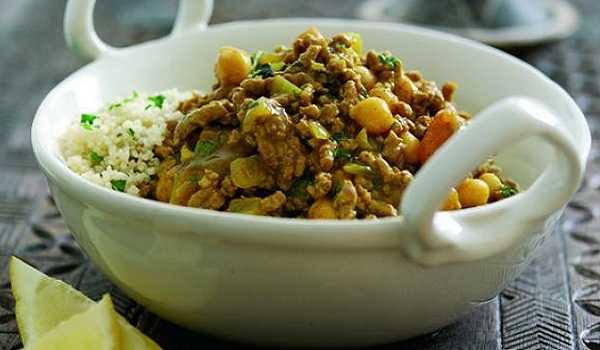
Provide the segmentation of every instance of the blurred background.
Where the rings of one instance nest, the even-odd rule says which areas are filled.
[[[455,32],[496,45],[535,66],[567,90],[583,110],[592,128],[594,143],[586,177],[581,189],[567,209],[560,230],[547,241],[523,275],[501,294],[459,322],[436,333],[400,344],[388,345],[384,349],[600,349],[600,168],[599,120],[600,116],[600,0],[220,0],[216,0],[211,24],[240,20],[280,17],[333,17],[410,22]],[[47,273],[65,280],[95,299],[109,291],[121,313],[168,349],[196,349],[200,343],[208,349],[230,349],[232,345],[183,330],[150,314],[118,291],[89,262],[73,240],[48,195],[46,184],[35,163],[31,149],[29,131],[35,111],[46,94],[69,74],[85,64],[70,53],[64,43],[62,27],[65,0],[0,0],[0,160],[0,350],[20,348],[5,265],[8,255],[19,254]],[[166,35],[170,30],[177,7],[176,0],[98,0],[95,13],[96,27],[102,39],[115,46],[126,46]]]

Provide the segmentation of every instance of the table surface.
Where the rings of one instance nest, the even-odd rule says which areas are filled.
[[[383,346],[378,349],[600,349],[600,235],[600,142],[599,133],[600,107],[600,0],[572,0],[582,13],[583,21],[581,28],[572,39],[512,53],[534,65],[561,85],[573,96],[585,113],[593,133],[593,148],[584,183],[566,210],[559,229],[547,239],[526,271],[497,297],[458,322],[432,334],[400,343]],[[18,255],[48,274],[63,279],[94,299],[110,291],[118,310],[133,324],[152,337],[166,349],[249,349],[179,328],[146,311],[110,284],[89,261],[72,238],[48,195],[45,181],[35,163],[30,144],[30,124],[37,106],[50,89],[83,64],[70,54],[64,44],[61,25],[65,1],[0,0],[0,141],[0,349],[19,349],[20,343],[13,310],[14,304],[7,276],[7,259],[12,255]],[[127,45],[158,37],[169,31],[177,2],[156,0],[134,1],[103,0],[98,2],[95,18],[101,36],[115,45]],[[243,19],[291,16],[353,17],[356,1],[218,0],[212,23]]]

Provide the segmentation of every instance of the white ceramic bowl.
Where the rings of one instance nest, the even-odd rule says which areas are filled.
[[[131,297],[157,314],[182,326],[238,341],[277,346],[361,346],[389,342],[429,332],[451,323],[477,305],[492,298],[521,271],[535,249],[552,230],[566,202],[578,186],[590,147],[590,134],[583,115],[571,98],[557,85],[525,63],[492,48],[438,32],[402,25],[344,20],[305,19],[240,22],[204,27],[211,4],[203,1],[183,1],[181,7],[191,10],[177,20],[176,31],[171,37],[116,51],[99,41],[91,24],[93,1],[69,1],[65,23],[68,41],[78,54],[97,59],[60,83],[42,102],[32,127],[33,148],[61,213],[79,243],[99,268]],[[444,145],[418,173],[401,203],[403,216],[372,221],[316,221],[251,216],[174,206],[130,196],[97,186],[72,173],[61,160],[56,140],[67,124],[80,113],[94,110],[115,96],[129,94],[132,89],[152,91],[175,87],[209,89],[213,79],[213,64],[218,47],[231,44],[251,51],[289,42],[311,24],[328,34],[346,31],[360,32],[367,48],[388,49],[400,56],[408,67],[420,69],[426,77],[437,81],[452,80],[459,82],[458,106],[478,113],[471,125]],[[496,152],[505,172],[524,187],[524,193],[487,206],[453,212],[435,213],[448,189],[489,154]]]

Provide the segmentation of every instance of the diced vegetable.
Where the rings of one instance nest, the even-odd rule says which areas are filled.
[[[298,96],[302,90],[297,86],[290,82],[282,76],[278,75],[273,78],[271,83],[270,90],[271,94],[283,93],[295,96]]]
[[[261,198],[255,197],[251,197],[249,198],[244,198],[234,199],[230,201],[227,211],[235,213],[240,213],[256,215],[260,215],[264,214],[261,208]]]
[[[309,130],[312,136],[317,139],[325,140],[329,139],[329,133],[318,121],[310,120],[307,122]]]
[[[180,159],[182,162],[186,162],[194,158],[194,152],[190,150],[186,144],[184,144],[181,148],[180,155]]]
[[[395,120],[387,104],[383,99],[376,97],[369,97],[355,104],[350,111],[350,116],[370,133],[377,134],[381,134],[389,130]]]
[[[343,170],[347,173],[355,175],[364,175],[368,176],[373,174],[373,170],[369,166],[355,163],[348,163],[343,166]]]
[[[124,192],[126,185],[127,180],[112,180],[110,181],[112,189],[117,191]]]
[[[257,60],[259,64],[271,64],[283,62],[283,58],[282,54],[279,53],[263,52]]]
[[[350,32],[346,34],[348,34],[351,36],[351,40],[352,46],[351,44],[352,49],[356,52],[356,54],[360,56],[362,55],[363,47],[362,39],[360,35],[360,34],[354,32]]]
[[[312,204],[308,211],[308,218],[313,219],[337,219],[336,212],[333,203],[330,199],[325,198],[321,198]]]
[[[359,146],[362,150],[372,150],[375,148],[374,147],[369,140],[368,136],[367,131],[364,127],[356,136],[356,140]]]
[[[314,71],[322,72],[326,72],[327,71],[326,66],[322,63],[313,61],[312,60],[310,69]]]
[[[249,75],[251,70],[251,61],[249,55],[243,50],[236,48],[227,46],[219,49],[219,51],[215,68],[216,75],[219,81],[223,85],[237,85]]]
[[[133,129],[132,128],[128,128],[128,130],[127,131],[130,136],[133,137],[135,136],[135,133]]]
[[[424,164],[429,158],[459,127],[459,122],[456,113],[450,110],[445,109],[439,111],[435,116],[429,126],[423,138],[420,143],[418,151],[419,163]]]
[[[453,186],[450,191],[443,205],[442,206],[442,210],[452,210],[461,209],[461,204],[459,199],[459,195],[456,189]]]
[[[257,120],[263,117],[267,117],[274,113],[273,112],[270,102],[267,98],[261,97],[250,105],[251,106],[248,110],[242,122],[242,132],[248,132],[252,131]]]
[[[414,165],[418,164],[419,160],[418,154],[420,141],[413,134],[407,131],[399,135],[405,147],[404,150],[405,158],[408,163]]]
[[[488,186],[483,180],[468,178],[463,181],[457,188],[459,199],[462,206],[466,208],[478,206],[486,204],[488,202],[490,191]]]
[[[266,167],[258,156],[250,156],[252,157],[239,158],[232,161],[230,167],[231,177],[236,186],[246,189],[263,184],[268,175]]]

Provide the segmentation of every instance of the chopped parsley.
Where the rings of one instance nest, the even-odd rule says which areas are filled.
[[[507,198],[512,196],[518,193],[517,189],[511,186],[505,185],[500,189],[500,193],[502,197],[503,198]]]
[[[379,61],[387,68],[385,69],[393,70],[397,67],[396,66],[400,64],[401,62],[398,58],[392,55],[387,55],[384,53],[380,53],[378,56]]]
[[[89,155],[89,159],[92,165],[93,166],[97,165],[102,162],[102,161],[104,158],[105,157],[101,156],[94,151],[91,151]]]
[[[352,153],[342,148],[339,148],[339,147],[334,150],[334,158],[336,159],[340,159],[349,161],[353,158]]]
[[[126,185],[127,181],[125,180],[112,180],[110,181],[112,189],[117,191],[124,192]]]
[[[271,65],[267,63],[261,64],[259,63],[261,56],[265,53],[262,51],[258,51],[251,55],[251,71],[250,76],[253,78],[258,77],[265,78],[271,77],[275,74]]]
[[[334,185],[334,187],[332,195],[334,197],[340,192],[343,186],[343,182],[341,181],[336,181]]]
[[[381,179],[382,178],[376,177],[372,179],[373,189],[376,190],[377,190],[381,189],[382,183]]]
[[[308,199],[308,193],[306,190],[307,186],[311,185],[313,182],[310,173],[306,173],[300,177],[295,179],[292,183],[289,192],[291,196],[304,199]]]
[[[198,182],[200,179],[201,178],[197,175],[193,175],[191,176],[187,179],[191,182]]]
[[[218,143],[210,140],[202,140],[197,143],[194,149],[194,152],[198,155],[202,157],[206,157],[210,155],[216,151],[218,149],[219,145]]]
[[[128,128],[127,133],[132,137],[136,136],[135,135],[135,133],[133,129],[132,128]]]
[[[248,109],[251,109],[257,106],[259,102],[257,101],[259,100],[254,100],[248,104]]]
[[[132,95],[119,102],[114,103],[109,106],[108,109],[110,111],[116,108],[122,107],[123,105],[132,101],[140,95],[136,92],[138,91],[133,91]]]
[[[344,133],[340,132],[337,132],[333,134],[332,137],[336,142],[340,142],[340,141],[348,139],[348,138]]]
[[[87,114],[83,113],[85,114],[81,114],[80,123],[81,123],[81,127],[87,130],[92,130],[94,120],[98,118],[96,115],[91,114]]]
[[[146,106],[145,109],[146,110],[152,107],[156,107],[160,109],[161,109],[166,98],[162,95],[157,95],[155,96],[149,96],[148,99],[151,103]]]
[[[257,77],[266,78],[272,77],[274,74],[273,70],[270,64],[259,64],[252,70],[251,75],[252,79],[253,78]]]
[[[368,93],[365,87],[361,85],[360,84],[359,90],[360,98],[363,99],[368,97]]]

